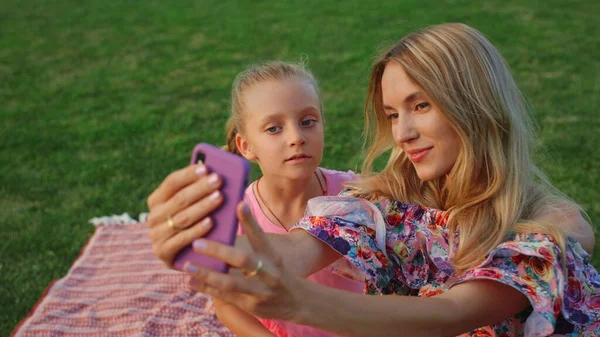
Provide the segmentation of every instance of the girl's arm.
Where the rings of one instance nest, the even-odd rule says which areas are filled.
[[[535,220],[545,222],[543,221],[556,224],[560,229],[564,231],[566,235],[578,241],[582,247],[588,254],[592,254],[594,252],[595,238],[595,234],[591,225],[582,215],[579,209],[573,206],[566,206],[565,208],[544,214],[540,218]]]
[[[238,337],[274,337],[274,335],[268,330],[254,317],[233,305],[222,301],[217,298],[213,298],[217,317],[222,323]]]

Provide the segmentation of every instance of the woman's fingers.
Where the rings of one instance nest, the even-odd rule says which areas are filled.
[[[211,287],[222,293],[242,293],[257,297],[264,297],[271,294],[270,290],[258,279],[250,278],[217,272],[217,271],[190,263],[187,263],[183,269],[191,276],[194,281],[190,285],[200,285],[200,284]]]
[[[171,217],[172,225],[168,227],[175,234],[199,222],[199,220],[208,217],[216,208],[222,204],[223,200],[222,194],[218,191],[214,191],[207,196],[204,196],[197,200],[192,204],[183,209],[182,209],[175,213]],[[198,185],[203,185],[200,181],[198,184],[190,185],[192,186],[185,189],[193,190]],[[163,212],[165,213],[170,212],[167,204]],[[201,191],[202,187],[197,187],[196,191]],[[193,195],[194,191],[188,191]],[[167,215],[167,225],[169,220]]]
[[[261,280],[257,278],[250,278],[237,275],[225,274],[206,268],[189,264],[185,267],[191,275],[190,286],[194,289],[233,304],[247,311],[257,314],[261,303],[266,303],[274,300],[276,296],[276,291],[269,287]]]
[[[232,246],[208,240],[201,239],[193,241],[193,247],[195,252],[204,255],[217,259],[224,262],[234,268],[242,269],[248,275],[247,280],[253,277],[257,277],[261,279],[270,287],[275,287],[280,284],[281,272],[273,262],[271,257],[251,252]]]
[[[168,213],[172,216],[187,208],[200,200],[202,200],[220,195],[219,189],[221,185],[221,180],[218,174],[212,173],[205,176],[197,177],[197,181],[183,188],[173,195],[166,203],[164,212]],[[210,213],[214,209],[204,209],[205,212]]]
[[[218,190],[222,183],[220,178],[217,174],[213,173],[200,177],[196,177],[194,182],[183,187],[175,193],[167,200],[160,204],[155,205],[151,211],[148,218],[148,224],[151,228],[159,224],[167,221],[171,217],[176,229],[183,229],[188,227],[206,217],[223,202],[221,194]]]
[[[173,172],[167,176],[155,191],[148,197],[147,204],[151,212],[157,204],[164,203],[172,197],[176,193],[184,187],[194,182],[200,176],[206,175],[207,171],[206,167],[202,164],[198,164],[196,165],[192,165]]]
[[[253,296],[242,293],[234,292],[225,292],[201,282],[197,281],[193,278],[191,279],[190,286],[191,288],[199,292],[201,292],[211,296],[216,300],[218,300],[229,303],[246,311],[254,313],[257,306],[257,298]]]
[[[165,224],[153,228],[150,233],[150,238],[153,243],[153,250],[155,255],[164,262],[167,266],[172,267],[173,260],[178,252],[185,247],[191,244],[195,240],[207,234],[211,229],[213,224],[211,218],[204,218],[199,222],[183,230],[177,231]]]
[[[259,252],[267,256],[275,262],[279,261],[280,256],[271,243],[254,218],[251,212],[245,203],[241,202],[237,208],[237,212],[238,218],[243,228],[254,251]]]

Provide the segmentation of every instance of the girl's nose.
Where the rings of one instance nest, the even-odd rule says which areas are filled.
[[[295,128],[290,128],[289,143],[290,146],[294,146],[303,145],[306,141],[306,137],[302,129],[298,127],[293,127]]]

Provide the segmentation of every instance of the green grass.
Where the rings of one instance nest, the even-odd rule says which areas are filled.
[[[240,1],[127,1],[3,0],[0,13],[0,335],[7,335],[26,314],[52,280],[62,277],[94,230],[87,220],[95,216],[126,212],[136,214],[146,210],[145,199],[168,172],[186,165],[193,145],[200,141],[223,144],[223,126],[227,117],[229,88],[234,75],[249,64],[267,59],[297,60],[305,54],[321,84],[328,122],[325,167],[354,170],[361,163],[359,135],[363,125],[362,112],[370,65],[378,47],[387,45],[409,32],[430,24],[452,21],[466,22],[484,32],[501,50],[533,107],[545,151],[539,162],[557,186],[581,204],[596,225],[600,219],[600,155],[598,151],[600,79],[600,27],[597,23],[600,4],[588,1],[493,1],[489,2],[443,1],[389,1],[376,5],[354,0],[339,3],[315,1],[263,1],[252,4]],[[600,267],[599,245],[593,265]]]

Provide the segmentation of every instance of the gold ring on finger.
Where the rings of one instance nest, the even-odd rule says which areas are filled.
[[[168,216],[167,223],[168,227],[174,230],[175,231],[180,231],[180,229],[176,226],[172,217],[170,216]]]
[[[245,276],[250,277],[251,277],[255,276],[261,272],[263,268],[263,264],[262,260],[259,259],[256,267],[253,271],[250,272],[244,271]]]

